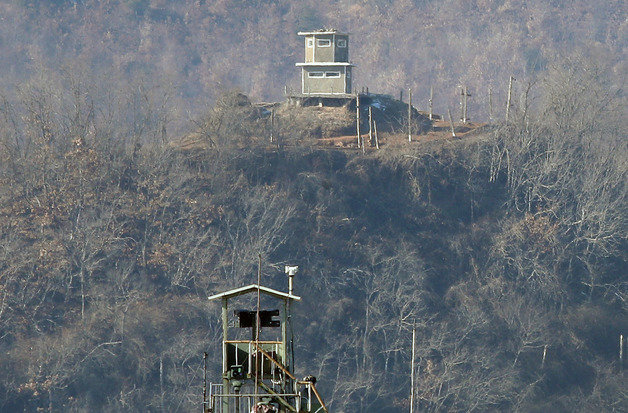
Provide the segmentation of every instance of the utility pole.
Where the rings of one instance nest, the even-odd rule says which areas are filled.
[[[492,123],[493,119],[492,115],[493,109],[492,94],[492,90],[489,86],[488,96],[489,106],[489,122]]]
[[[207,402],[207,359],[208,355],[206,351],[203,354],[203,413],[205,413],[208,411]]]
[[[433,86],[430,86],[430,90],[429,107],[429,119],[432,120],[433,120]]]
[[[262,365],[260,361],[261,357],[259,350],[260,319],[260,304],[261,268],[262,262],[261,253],[258,253],[258,263],[257,286],[257,305],[256,310],[255,333],[255,346],[256,350],[255,365],[255,379],[254,386],[255,384],[254,397],[254,404],[258,403],[258,384],[260,380],[259,374],[259,370]]]
[[[623,356],[624,342],[624,338],[623,334],[620,334],[619,343],[619,357],[620,367],[620,371],[623,372],[623,362],[624,354]]]
[[[292,266],[286,265],[284,268],[285,273],[288,275],[289,285],[289,294],[293,296],[294,288],[294,277],[297,273],[299,268],[298,266]],[[289,327],[288,331],[290,338],[289,355],[290,353],[290,368],[294,369],[295,364],[294,359],[294,345],[292,321],[292,317],[287,317],[287,322],[289,323]],[[287,300],[286,302],[287,310],[286,308],[287,314],[291,314],[291,300]]]
[[[161,410],[164,411],[164,402],[163,381],[163,357],[159,357],[159,374],[160,392],[161,406]]]
[[[460,120],[465,124],[467,123],[468,119],[468,110],[467,112],[468,107],[467,102],[468,104],[468,100],[467,98],[471,96],[468,92],[466,85],[461,86],[460,101]]]
[[[455,138],[456,136],[454,127],[454,123],[453,122],[450,108],[448,108],[448,115],[450,123],[452,136],[453,137]]]
[[[411,124],[412,114],[411,110],[412,106],[412,92],[410,88],[409,91],[408,111],[408,141],[412,143],[412,131]]]
[[[414,406],[415,386],[415,376],[414,378],[415,370],[415,336],[416,334],[415,327],[413,324],[412,335],[412,339],[411,372],[411,385],[410,408],[410,413],[413,413]]]
[[[369,123],[369,146],[373,146],[373,129],[372,110],[372,106],[369,105],[368,109]]]
[[[273,143],[274,139],[273,133],[274,129],[274,122],[275,112],[273,107],[271,110],[270,129],[270,142]]]
[[[356,119],[357,139],[357,147],[359,148],[361,143],[360,130],[360,109],[359,92],[356,96]]]
[[[465,125],[468,121],[468,97],[472,96],[468,93],[468,90],[466,86],[466,84],[463,88],[463,122]]]
[[[510,121],[509,120],[509,116],[511,104],[512,90],[512,84],[514,80],[517,80],[512,76],[510,76],[509,80],[509,84],[507,97],[506,114],[506,122]]]
[[[463,121],[464,119],[464,99],[465,91],[464,86],[461,86],[460,93],[460,99],[459,104],[460,112],[459,121]]]

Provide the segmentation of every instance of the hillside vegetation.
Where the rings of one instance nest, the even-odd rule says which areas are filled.
[[[627,334],[626,227],[627,152],[624,96],[601,66],[582,60],[565,60],[528,89],[531,104],[517,107],[509,123],[497,124],[472,139],[444,141],[384,149],[365,156],[347,151],[321,149],[308,139],[296,139],[291,127],[279,130],[283,145],[270,145],[260,123],[248,122],[242,107],[226,96],[195,124],[207,144],[190,152],[169,144],[165,130],[170,106],[166,89],[145,82],[131,88],[92,81],[88,72],[55,77],[40,74],[22,83],[3,102],[0,113],[0,411],[192,411],[200,408],[202,351],[219,354],[219,309],[206,302],[209,294],[254,282],[258,252],[263,256],[263,284],[285,291],[284,263],[300,265],[295,291],[304,298],[296,308],[298,374],[314,374],[325,399],[333,412],[394,412],[408,409],[410,382],[410,338],[413,325],[417,332],[417,407],[422,411],[625,411],[627,386],[617,361],[619,333]],[[219,379],[219,356],[208,367],[214,381]]]
[[[473,121],[489,120],[489,88],[492,92],[494,118],[503,118],[509,75],[516,76],[515,88],[523,92],[528,81],[545,72],[556,56],[583,53],[610,64],[614,77],[622,81],[626,72],[627,23],[625,2],[618,0],[577,0],[571,1],[517,0],[134,0],[12,0],[0,2],[0,67],[2,74],[0,86],[10,88],[43,68],[55,70],[64,65],[76,73],[90,69],[101,78],[113,78],[111,84],[124,79],[158,79],[162,85],[170,87],[171,111],[183,119],[188,112],[200,116],[206,106],[227,90],[240,88],[255,101],[280,99],[286,85],[293,90],[300,90],[300,72],[293,64],[303,60],[303,39],[296,35],[297,31],[331,27],[350,33],[350,58],[358,66],[354,72],[354,90],[369,86],[372,92],[398,95],[400,90],[413,89],[415,106],[426,110],[430,87],[434,87],[434,108],[437,113],[446,114],[449,106],[455,116],[461,87],[465,84],[470,92],[469,113]]]

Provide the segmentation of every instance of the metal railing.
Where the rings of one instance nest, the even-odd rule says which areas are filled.
[[[262,398],[275,398],[280,397],[285,400],[294,399],[295,402],[293,408],[295,412],[307,412],[318,413],[326,411],[326,407],[321,403],[316,389],[311,382],[305,381],[296,381],[294,387],[302,387],[294,393],[275,393],[271,394],[265,393],[256,394],[252,393],[236,393],[224,392],[224,384],[210,384],[207,405],[203,407],[205,412],[220,413],[251,412],[254,405]]]
[[[243,387],[239,386],[234,389],[223,384],[209,384],[208,395],[203,404],[204,412],[221,413],[247,413],[252,411],[258,402],[264,399],[271,401],[279,408],[287,409],[294,412],[328,412],[328,411],[313,382],[305,380],[298,380],[275,356],[285,356],[281,351],[282,342],[271,341],[228,340],[223,343],[223,354],[226,356],[230,344],[235,352],[230,362],[233,365],[224,365],[225,372],[234,367],[246,368],[246,374],[241,377]],[[251,386],[250,378],[261,372],[256,381],[257,386],[262,389],[263,393],[258,393],[255,385]],[[239,355],[239,350],[247,354],[244,356]]]
[[[226,347],[230,344],[234,346],[235,350],[235,356],[234,361],[236,366],[244,366],[244,362],[250,375],[254,375],[258,371],[261,373],[260,378],[264,377],[265,367],[270,373],[271,377],[266,377],[274,383],[285,378],[286,377],[277,377],[276,369],[273,369],[271,365],[268,365],[269,361],[264,362],[265,357],[260,357],[258,362],[256,359],[259,353],[256,349],[256,345],[255,341],[243,340],[230,340],[223,342],[223,354],[227,353]],[[259,350],[267,353],[269,352],[284,358],[283,352],[281,350],[282,343],[279,341],[259,341]],[[239,344],[245,344],[247,357],[239,360],[238,347]],[[224,366],[226,370],[232,366]]]

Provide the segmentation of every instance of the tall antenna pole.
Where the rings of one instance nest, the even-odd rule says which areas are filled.
[[[432,120],[433,120],[433,86],[431,86],[430,89],[429,108],[429,119]]]
[[[356,97],[356,121],[357,141],[357,147],[360,148],[361,143],[360,122],[360,108],[359,91]]]
[[[515,79],[513,76],[510,76],[509,81],[508,93],[507,97],[506,116],[506,122],[510,121],[509,120],[509,116],[511,104],[512,90],[512,84]]]
[[[408,138],[409,142],[412,142],[412,135],[411,120],[412,114],[411,110],[412,106],[412,92],[410,88],[408,94],[409,94],[408,109]]]
[[[288,329],[287,334],[289,334],[290,344],[289,348],[290,360],[289,369],[292,369],[294,372],[294,353],[293,332],[291,312],[291,299],[286,299],[286,321],[288,324]],[[293,289],[294,285],[293,280],[298,270],[298,266],[293,266],[285,265],[285,272],[289,278],[289,295],[292,296],[294,291]],[[294,380],[292,384],[296,384]]]
[[[410,413],[413,413],[414,401],[415,389],[414,382],[415,384],[415,379],[414,375],[415,371],[415,364],[414,366],[415,360],[415,327],[413,324],[412,335],[412,345],[411,368],[411,385],[410,408]]]
[[[207,363],[207,359],[208,355],[206,351],[203,354],[203,413],[207,412]]]
[[[260,361],[258,356],[262,353],[259,352],[259,344],[260,322],[260,296],[261,274],[261,262],[262,264],[261,254],[258,254],[257,295],[256,321],[255,326],[255,345],[256,350],[255,365],[255,393],[254,403],[257,403],[258,399],[258,391],[259,369],[261,365]]]

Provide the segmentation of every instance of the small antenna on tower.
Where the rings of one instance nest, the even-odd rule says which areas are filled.
[[[255,334],[255,344],[256,348],[255,363],[255,393],[254,402],[257,403],[258,401],[258,390],[259,374],[258,370],[263,365],[260,361],[259,341],[260,325],[260,292],[262,264],[262,259],[261,254],[258,254],[258,263],[257,286],[257,306],[256,311]]]
[[[293,293],[293,279],[297,272],[298,272],[298,266],[292,266],[286,265],[285,268],[285,273],[288,275],[289,279],[289,294],[292,295]]]

